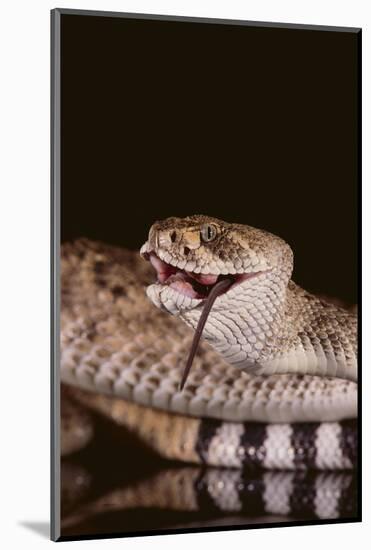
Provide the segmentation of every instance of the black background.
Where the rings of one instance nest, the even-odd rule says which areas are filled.
[[[309,290],[339,297],[349,302],[356,302],[357,245],[358,109],[358,35],[354,33],[243,26],[204,23],[157,21],[74,15],[62,15],[62,121],[62,219],[62,241],[84,236],[137,249],[144,241],[150,226],[156,219],[201,213],[266,229],[281,236],[291,244],[295,253],[294,281]]]

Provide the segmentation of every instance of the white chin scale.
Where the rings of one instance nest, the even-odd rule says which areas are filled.
[[[169,286],[156,283],[147,287],[146,294],[155,306],[176,316],[186,311],[191,310],[199,306],[204,301],[200,299],[191,298],[180,293]]]

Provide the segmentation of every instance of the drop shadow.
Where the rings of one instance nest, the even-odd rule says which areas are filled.
[[[49,522],[26,521],[22,521],[18,524],[36,533],[42,537],[45,538],[49,539],[50,537],[50,526]]]

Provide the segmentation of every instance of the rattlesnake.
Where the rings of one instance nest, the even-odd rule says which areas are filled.
[[[136,433],[142,440],[163,456],[188,462],[239,468],[254,464],[269,469],[352,469],[356,466],[357,366],[356,359],[357,327],[355,314],[320,299],[303,290],[292,281],[293,255],[289,245],[279,238],[265,231],[204,216],[192,216],[184,219],[172,218],[154,224],[140,253],[82,239],[62,246],[61,380],[68,385],[75,401],[108,416],[117,423]],[[194,333],[208,294],[221,278],[229,281],[231,286],[217,297],[208,317],[192,370],[182,392],[179,385]],[[81,429],[77,438],[86,439],[86,431]],[[70,450],[79,445],[68,443]],[[154,284],[154,266],[158,280]]]

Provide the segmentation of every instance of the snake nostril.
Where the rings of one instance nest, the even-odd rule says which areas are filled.
[[[190,254],[190,249],[188,247],[184,247],[184,255],[187,256],[188,256],[189,252]]]
[[[172,244],[173,243],[176,241],[176,236],[177,236],[175,231],[173,231],[170,236]]]

